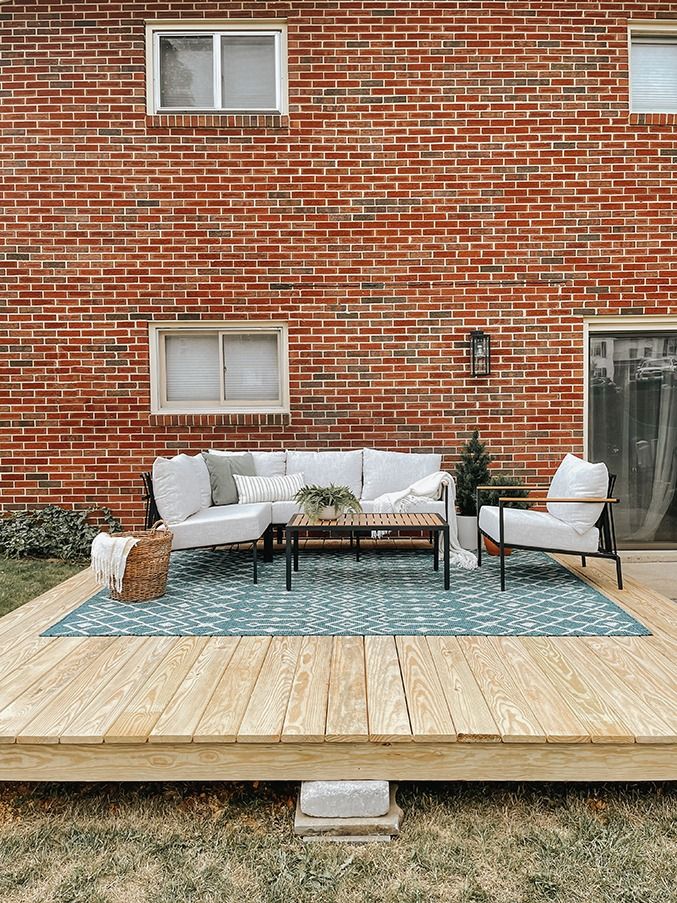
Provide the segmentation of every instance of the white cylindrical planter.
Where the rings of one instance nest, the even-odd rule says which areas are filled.
[[[459,542],[462,548],[471,551],[477,551],[477,516],[470,516],[456,515]]]

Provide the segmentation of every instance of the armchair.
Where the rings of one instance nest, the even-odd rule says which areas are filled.
[[[616,477],[609,474],[604,464],[590,464],[567,454],[549,486],[507,486],[498,488],[505,491],[497,506],[481,506],[481,493],[487,491],[496,492],[497,486],[477,486],[478,530],[478,566],[482,564],[482,537],[486,536],[499,546],[501,591],[505,591],[505,547],[580,555],[584,567],[588,556],[609,559],[615,562],[618,589],[623,589],[621,561],[617,548],[612,507],[620,501],[612,495]],[[526,500],[536,505],[545,505],[547,510],[522,510],[509,507],[512,503],[525,501],[524,497],[519,498],[510,495],[510,491],[518,488],[530,490]],[[538,495],[530,495],[537,490]]]

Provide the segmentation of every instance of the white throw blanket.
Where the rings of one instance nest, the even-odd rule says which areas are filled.
[[[374,500],[374,511],[381,513],[397,513],[406,512],[423,499],[438,500],[442,495],[443,487],[448,486],[448,514],[450,549],[450,564],[472,571],[477,567],[477,559],[473,553],[461,547],[458,538],[455,507],[455,486],[453,478],[449,473],[440,471],[421,479],[405,489],[395,492],[383,494]],[[440,544],[440,556],[442,553],[442,544]]]
[[[129,553],[139,540],[133,537],[120,537],[112,536],[105,532],[101,532],[93,540],[91,550],[91,565],[96,579],[117,592],[121,592],[126,563]]]

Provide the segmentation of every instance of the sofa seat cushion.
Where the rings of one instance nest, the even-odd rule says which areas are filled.
[[[272,522],[277,525],[286,524],[294,514],[302,512],[299,504],[293,501],[276,501],[272,503]]]
[[[407,513],[436,513],[445,518],[445,505],[443,500],[435,500],[424,498],[417,500],[407,507]],[[360,502],[365,513],[374,513],[375,509],[375,504],[374,500],[364,500]]]
[[[437,472],[441,469],[441,454],[404,453],[365,448],[363,452],[363,482],[362,499],[373,500],[384,494],[404,490],[422,478]]]
[[[266,503],[243,505],[216,506],[202,510],[180,523],[172,526],[173,538],[172,549],[176,550],[232,543],[251,541],[260,537],[271,523],[271,505]]]
[[[507,545],[521,545],[536,548],[554,549],[579,553],[593,553],[598,550],[599,532],[595,526],[581,534],[570,525],[565,523],[547,512],[509,508],[504,508],[504,521],[505,541]],[[480,528],[498,544],[499,538],[499,506],[483,506],[480,511],[479,522]]]
[[[287,450],[287,474],[299,473],[303,474],[306,485],[327,486],[331,484],[348,486],[359,500],[362,489],[362,450],[344,451],[307,451]]]
[[[181,454],[171,458],[157,457],[153,464],[152,471],[153,493],[159,514],[168,524],[172,525],[180,523],[200,510],[203,506],[203,496],[206,500],[204,474],[200,475],[199,464],[190,456]]]
[[[594,464],[578,458],[571,454],[567,454],[561,463],[553,478],[547,494],[549,498],[603,498],[607,495],[609,475],[605,463]],[[572,526],[577,532],[582,534],[594,526],[602,513],[603,504],[583,503],[547,503],[547,510],[551,515]]]

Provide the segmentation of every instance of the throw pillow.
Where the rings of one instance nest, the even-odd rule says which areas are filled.
[[[237,488],[240,504],[262,502],[293,501],[295,495],[305,484],[303,474],[297,473],[284,476],[265,477],[233,475]]]
[[[578,458],[571,454],[567,454],[554,475],[547,494],[548,498],[566,498],[605,497],[608,489],[608,470],[604,463],[593,464]],[[553,516],[572,527],[581,535],[595,525],[603,510],[603,504],[579,503],[547,503],[547,510]]]
[[[152,471],[153,493],[160,516],[170,525],[180,523],[202,508],[200,488],[195,465],[189,456],[181,454],[172,458],[157,457],[153,464]]]
[[[245,454],[234,456],[228,456],[214,455],[210,453],[202,453],[209,472],[213,504],[217,506],[237,503],[238,499],[237,488],[233,478],[234,474],[254,476],[255,472],[253,460],[250,454]]]

